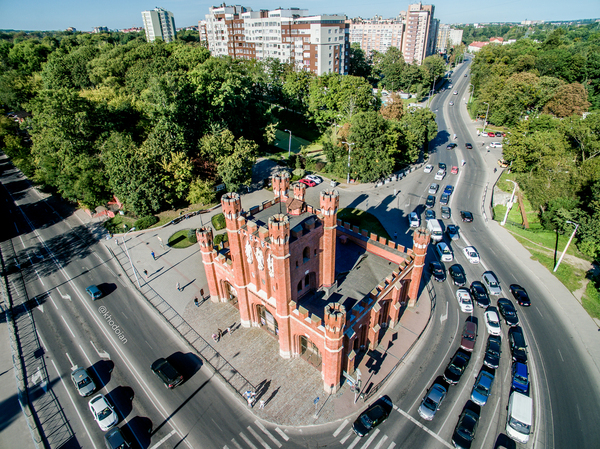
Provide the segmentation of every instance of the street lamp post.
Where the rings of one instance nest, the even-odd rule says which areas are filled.
[[[484,124],[483,132],[485,132],[486,124],[487,126],[487,121],[489,110],[489,103],[485,102],[481,102],[484,104],[487,104],[487,108],[486,113]]]
[[[567,220],[566,223],[572,224],[576,226],[572,233],[563,252],[560,257],[556,265],[553,270],[553,272],[556,272],[573,238],[578,228],[579,224],[576,223],[572,221]]]
[[[512,207],[517,186],[517,183],[514,181],[509,179],[507,180],[511,182],[514,184],[514,188],[511,197],[510,201],[507,204],[507,208],[504,219],[502,220],[501,225],[504,226],[507,220],[508,215],[510,210]]]
[[[288,158],[292,157],[291,156],[291,145],[292,131],[285,129],[284,131],[289,133],[289,137],[288,152]]]
[[[348,169],[347,180],[347,184],[349,184],[350,180],[350,167],[351,151],[352,145],[356,144],[354,143],[350,143],[343,141],[342,142],[343,144],[347,144],[348,146]]]
[[[132,263],[128,249],[125,242],[125,236],[130,232],[134,231],[137,228],[133,227],[128,231],[127,231],[123,237],[123,244],[126,250],[126,253],[131,266],[138,285],[138,288],[141,288],[138,276],[135,268]]]
[[[472,83],[469,83],[469,87],[470,85],[472,89],[471,90],[469,99],[467,104],[470,104],[473,94],[474,90],[474,87]]]

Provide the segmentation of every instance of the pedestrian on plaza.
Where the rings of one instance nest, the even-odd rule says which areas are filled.
[[[177,282],[176,285],[177,290],[180,291],[181,291],[180,284],[181,283]]]
[[[218,342],[217,336],[214,332],[212,335],[212,339],[216,342]]]
[[[196,307],[199,307],[199,301],[197,297],[194,298],[194,303]]]
[[[148,272],[147,270],[143,270],[144,276],[145,274],[146,279],[148,279]]]
[[[231,327],[229,327],[226,329],[226,332],[229,336],[231,333]]]
[[[218,335],[219,341],[223,335],[223,333],[221,329],[218,329]]]
[[[259,410],[260,409],[264,409],[265,405],[265,401],[264,400],[260,400]]]
[[[156,257],[154,252],[152,250],[151,255],[153,258],[153,260],[156,260]]]
[[[119,246],[119,241],[118,237],[114,240],[116,241],[116,245]]]

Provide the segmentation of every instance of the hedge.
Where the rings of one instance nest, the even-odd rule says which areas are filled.
[[[136,221],[135,220],[134,226],[137,230],[141,230],[146,229],[152,226],[158,222],[159,218],[155,216],[147,216],[141,218]]]

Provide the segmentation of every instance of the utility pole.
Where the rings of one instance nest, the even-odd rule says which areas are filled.
[[[579,224],[576,223],[568,220],[567,219],[566,223],[573,224],[575,225],[575,228],[570,237],[565,248],[552,272],[556,272],[573,238],[578,228]]]
[[[347,184],[351,183],[350,182],[350,167],[351,151],[352,145],[356,144],[354,143],[350,143],[343,141],[342,142],[343,144],[347,144],[348,146],[348,155],[347,180]]]
[[[292,131],[285,129],[284,131],[289,133],[289,137],[288,152],[288,160],[291,156],[291,145]]]

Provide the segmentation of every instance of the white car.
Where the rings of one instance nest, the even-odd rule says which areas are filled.
[[[420,225],[420,221],[419,217],[416,212],[411,212],[409,215],[409,224],[411,228],[414,227],[419,227]]]
[[[492,335],[499,336],[502,334],[501,329],[499,317],[495,307],[488,307],[484,315],[485,323],[488,333]]]
[[[436,245],[436,249],[438,253],[439,257],[442,262],[451,262],[453,259],[453,254],[452,252],[446,243],[442,242],[441,242]]]
[[[98,424],[102,431],[107,431],[118,423],[118,415],[111,404],[103,394],[98,394],[89,401],[89,408],[93,415],[94,419]]]
[[[459,92],[455,91],[454,90],[453,95],[458,95],[458,93]]]
[[[434,165],[428,164],[424,167],[424,172],[426,173],[430,173],[432,172],[434,167],[432,166]]]
[[[459,288],[456,293],[457,300],[460,308],[462,312],[469,313],[473,313],[473,304],[471,296],[469,290],[465,288]]]
[[[449,103],[449,106],[453,106],[454,104],[453,100],[452,102],[451,100]]]
[[[492,142],[488,145],[492,148],[502,148],[502,143],[498,142]]]
[[[480,258],[478,253],[476,249],[472,246],[469,246],[464,248],[464,254],[468,261],[472,264],[476,264],[480,263]]]
[[[428,193],[434,195],[436,194],[439,188],[439,185],[435,183],[432,183],[429,188]]]
[[[434,178],[436,180],[443,180],[446,174],[445,170],[439,169]]]
[[[322,178],[316,175],[306,175],[305,178],[314,182],[318,185],[319,184],[323,182]]]

